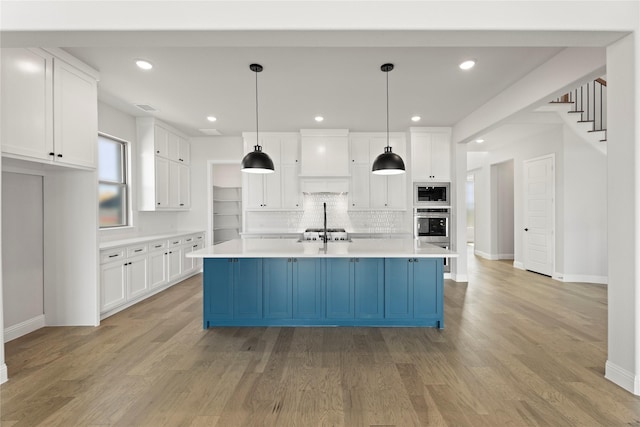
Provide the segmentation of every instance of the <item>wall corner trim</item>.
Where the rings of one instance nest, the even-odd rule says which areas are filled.
[[[640,377],[608,360],[607,361],[605,367],[605,378],[635,395],[640,395]]]
[[[0,384],[4,383],[8,381],[8,372],[7,367],[5,363],[2,363],[0,366]]]
[[[524,270],[525,270],[524,265],[522,262],[518,261],[514,261],[513,263],[513,267],[517,269]]]
[[[453,274],[452,272],[451,276],[451,280],[452,280],[456,282],[468,282],[468,277],[467,275],[459,274]]]

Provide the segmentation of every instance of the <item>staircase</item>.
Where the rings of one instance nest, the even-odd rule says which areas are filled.
[[[561,96],[555,100],[550,102],[551,109],[558,111],[567,124],[575,130],[580,135],[586,135],[586,139],[596,148],[606,155],[607,128],[606,105],[607,90],[606,92],[607,82],[602,78],[597,78]]]

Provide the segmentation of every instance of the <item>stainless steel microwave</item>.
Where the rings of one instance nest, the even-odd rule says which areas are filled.
[[[451,206],[450,195],[450,182],[427,182],[425,183],[414,183],[414,206],[418,207],[425,206]]]

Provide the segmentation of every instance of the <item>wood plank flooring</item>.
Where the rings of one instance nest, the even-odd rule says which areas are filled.
[[[481,260],[470,256],[469,284],[445,282],[445,329],[417,328],[226,328],[202,330],[201,276],[195,276],[148,300],[103,321],[100,327],[45,328],[6,344],[6,360],[11,380],[0,387],[0,425],[5,426],[454,426],[640,426],[640,399],[603,378],[606,358],[607,312],[606,287],[600,285],[563,283],[536,274],[513,269],[510,262]]]

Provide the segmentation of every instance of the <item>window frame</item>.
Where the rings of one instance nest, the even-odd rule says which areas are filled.
[[[113,225],[101,225],[99,201],[98,202],[98,218],[99,230],[109,230],[127,228],[132,226],[131,221],[131,195],[130,176],[129,151],[130,143],[123,139],[102,132],[98,132],[98,146],[101,138],[107,139],[122,145],[121,154],[121,181],[104,180],[100,179],[100,174],[99,170],[100,162],[98,158],[98,195],[100,186],[104,184],[120,186],[124,193],[123,201],[124,199],[123,213],[124,223]]]

